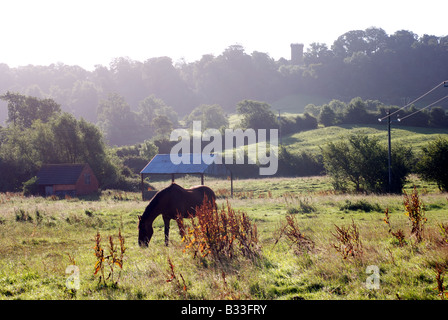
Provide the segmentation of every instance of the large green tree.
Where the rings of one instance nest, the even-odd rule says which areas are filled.
[[[23,95],[19,93],[8,92],[0,96],[0,99],[7,102],[8,114],[7,122],[12,123],[21,127],[28,128],[32,125],[33,121],[39,119],[46,123],[55,113],[60,113],[61,109],[60,105],[51,99],[40,99],[35,97]]]
[[[1,130],[0,157],[0,191],[17,191],[21,189],[22,184],[36,174],[41,165],[47,163],[89,163],[99,180],[101,187],[112,187],[120,179],[117,168],[108,154],[101,132],[96,126],[82,119],[78,120],[72,115],[65,113],[54,115],[47,123],[39,119],[34,121],[29,128],[22,128],[16,125],[12,125],[7,128]]]
[[[186,122],[187,126],[191,126],[193,121],[201,121],[201,125],[203,130],[210,128],[217,129],[228,126],[228,120],[226,116],[222,107],[216,104],[214,105],[201,105],[195,108],[186,118]]]
[[[238,113],[242,116],[241,125],[244,128],[250,128],[255,130],[260,129],[265,129],[278,128],[278,126],[275,115],[271,110],[271,106],[265,102],[256,101],[252,100],[243,100],[238,103],[236,109]]]

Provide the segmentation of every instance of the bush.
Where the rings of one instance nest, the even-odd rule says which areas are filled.
[[[422,156],[417,164],[417,171],[422,178],[427,181],[432,181],[436,182],[438,186],[441,191],[448,191],[448,170],[445,169],[448,165],[448,139],[446,138],[438,137],[435,141],[429,142],[426,146],[422,148]]]
[[[380,212],[382,211],[381,207],[377,204],[372,204],[367,201],[362,199],[352,203],[350,200],[346,200],[344,204],[340,206],[340,210],[342,211],[346,210],[353,211],[362,210],[360,211],[368,212],[375,211]]]
[[[315,246],[314,241],[309,237],[305,235],[301,232],[299,227],[297,218],[289,213],[286,217],[286,222],[281,222],[279,229],[276,232],[276,240],[274,246],[279,242],[280,238],[284,235],[287,237],[288,241],[294,248],[294,252],[298,255],[300,255],[305,252],[309,252],[313,250]]]
[[[23,195],[26,196],[34,195],[38,194],[38,178],[35,176],[23,183]]]
[[[279,149],[279,159],[277,175],[280,176],[308,176],[321,175],[324,171],[324,167],[321,158],[310,153],[302,152],[298,154],[294,154],[290,152],[285,148],[281,146]]]
[[[332,179],[333,185],[335,189],[345,191],[351,187],[357,192],[363,191],[383,193],[389,192],[394,193],[401,193],[404,184],[407,176],[411,169],[413,160],[413,155],[411,149],[400,146],[395,147],[392,151],[392,180],[390,186],[388,182],[388,152],[387,148],[379,144],[378,138],[370,138],[365,134],[357,134],[355,135],[350,135],[348,139],[333,143],[328,144],[322,149],[323,162],[326,172]]]
[[[223,205],[221,209],[204,199],[203,204],[197,208],[195,217],[191,219],[191,226],[185,228],[182,217],[177,219],[181,232],[184,236],[182,241],[186,243],[185,249],[191,250],[196,258],[199,255],[204,258],[210,255],[214,261],[221,261],[224,259],[232,259],[239,253],[246,257],[253,257],[257,255],[258,249],[258,238],[256,225],[252,223],[245,212],[235,212],[227,201],[227,206]]]

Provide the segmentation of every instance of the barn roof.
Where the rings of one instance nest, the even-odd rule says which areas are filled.
[[[38,185],[54,185],[63,184],[65,185],[76,184],[77,181],[82,171],[86,164],[47,164],[43,165],[37,174],[38,181]]]
[[[224,176],[230,173],[229,169],[223,164],[217,164],[213,162],[210,164],[205,163],[203,157],[201,157],[201,154],[188,154],[190,161],[186,165],[185,163],[175,164],[170,160],[170,154],[158,154],[141,170],[140,174],[198,174],[219,175]],[[200,163],[196,164],[192,162],[195,159],[200,160]],[[206,155],[212,160],[215,156],[213,155]]]

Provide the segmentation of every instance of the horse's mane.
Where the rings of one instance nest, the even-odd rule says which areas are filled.
[[[165,193],[170,191],[172,187],[177,188],[179,188],[184,190],[184,188],[177,184],[173,182],[171,185],[157,192],[153,198],[150,201],[148,205],[143,213],[141,217],[142,220],[147,218],[149,214],[154,208],[158,206],[160,200]]]

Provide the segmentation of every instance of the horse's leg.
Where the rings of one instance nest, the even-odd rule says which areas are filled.
[[[165,245],[168,246],[169,242],[169,237],[170,221],[171,219],[167,217],[163,217],[165,227],[164,231],[165,235]]]

